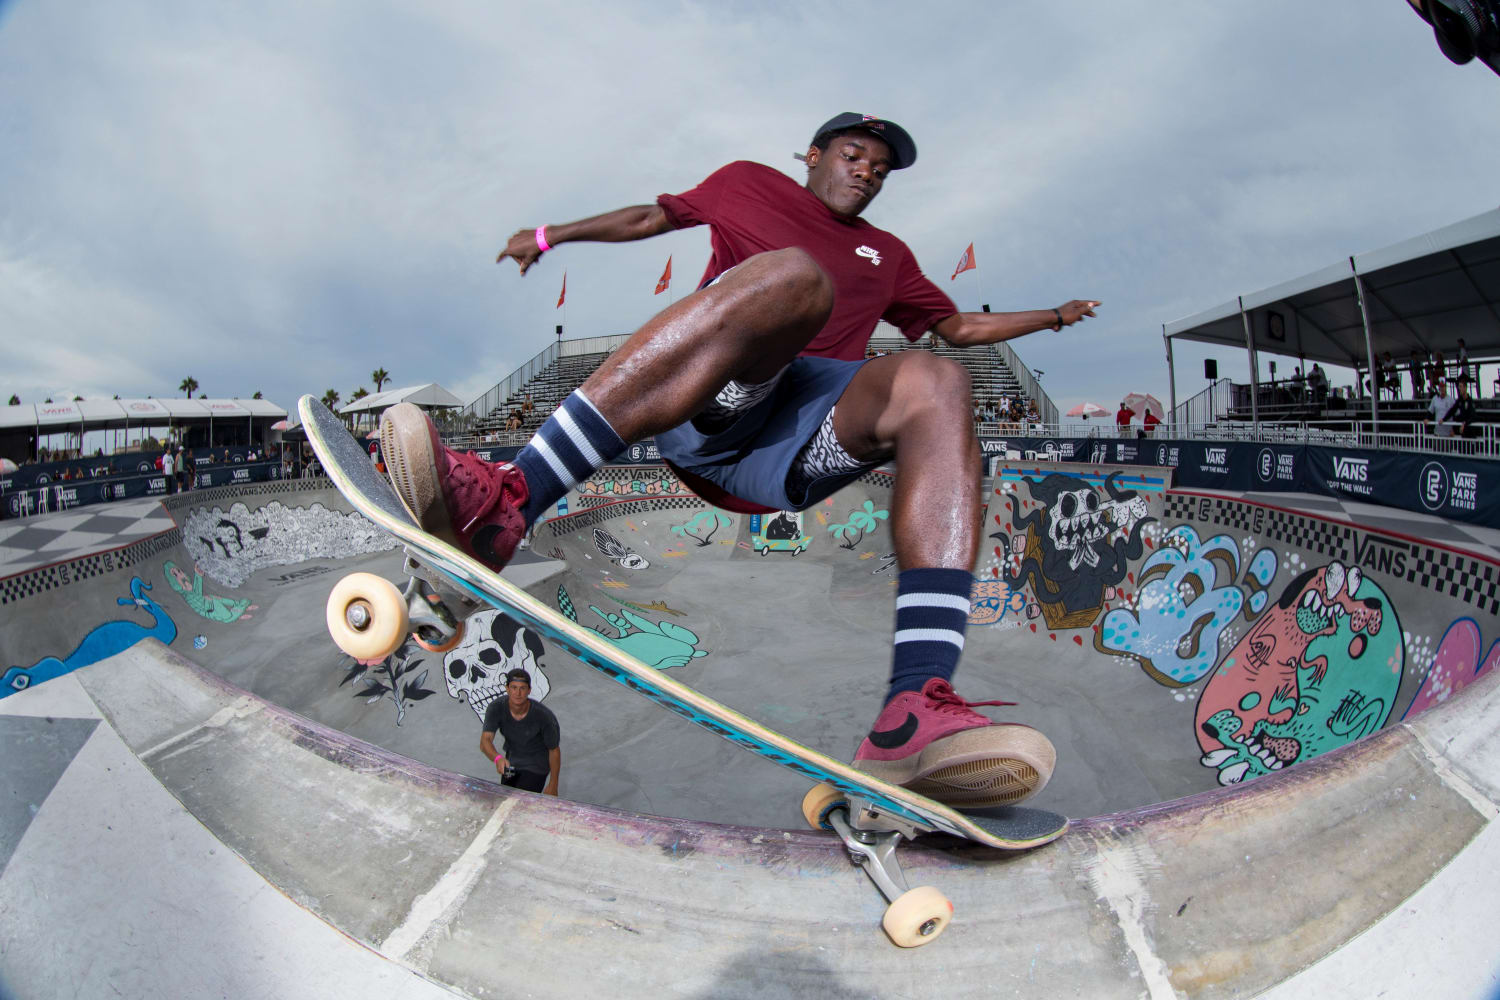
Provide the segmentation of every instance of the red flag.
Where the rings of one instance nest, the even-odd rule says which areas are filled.
[[[671,279],[671,258],[670,254],[665,269],[655,288],[654,294],[659,294],[668,289]]]
[[[951,281],[956,278],[957,274],[977,267],[975,259],[973,243],[970,243],[961,258],[954,273],[950,278]]]
[[[559,308],[563,306],[566,294],[566,270],[563,279],[561,291],[555,308]]]

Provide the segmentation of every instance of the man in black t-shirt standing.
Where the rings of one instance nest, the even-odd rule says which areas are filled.
[[[530,699],[531,679],[527,670],[516,668],[507,673],[506,698],[494,700],[486,710],[480,747],[487,758],[492,760],[505,786],[557,796],[560,769],[559,728],[555,715],[543,705]],[[497,731],[503,737],[503,752],[497,751],[494,740]]]

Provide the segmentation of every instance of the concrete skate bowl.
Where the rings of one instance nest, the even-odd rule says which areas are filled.
[[[476,622],[463,646],[441,657],[406,649],[380,670],[358,669],[323,633],[323,600],[337,575],[357,567],[399,578],[400,558],[331,491],[293,483],[170,500],[178,528],[133,546],[5,579],[5,663],[82,662],[84,650],[115,654],[75,673],[113,729],[187,810],[277,888],[356,940],[431,979],[475,996],[583,994],[713,997],[808,995],[1246,996],[1287,979],[1395,911],[1487,828],[1496,800],[1496,563],[1482,555],[1262,503],[1170,490],[1166,470],[1058,465],[1000,470],[986,489],[985,535],[959,688],[969,698],[1019,701],[996,714],[1040,727],[1059,748],[1058,772],[1034,803],[1080,818],[1059,843],[1014,855],[941,841],[902,848],[908,883],[937,885],[955,902],[955,923],[927,948],[896,950],[878,930],[884,901],[828,834],[802,830],[795,809],[806,783],[665,713],[496,615]],[[888,476],[876,472],[802,515],[753,519],[713,510],[658,468],[621,468],[600,472],[533,534],[530,591],[659,668],[818,749],[847,757],[877,709],[888,663],[893,590]],[[478,712],[505,668],[526,664],[564,727],[563,801],[503,790],[478,752]]]

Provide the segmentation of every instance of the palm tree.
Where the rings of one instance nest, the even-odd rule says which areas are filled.
[[[257,391],[253,394],[252,399],[257,400],[261,400],[263,397],[261,391]]]
[[[353,392],[349,398],[351,402],[364,398],[370,395],[369,391],[363,387],[359,387]]]
[[[13,406],[20,405],[20,399],[18,395],[12,394],[9,400],[9,405]]]
[[[340,400],[340,394],[334,389],[330,388],[325,391],[322,398],[323,404],[331,410],[335,408]]]
[[[193,392],[199,388],[199,384],[197,380],[191,376],[188,376],[179,384],[178,389],[186,392],[186,398],[191,398]]]
[[[390,374],[382,367],[371,373],[371,379],[375,384],[377,393],[382,391],[383,384],[391,378]]]

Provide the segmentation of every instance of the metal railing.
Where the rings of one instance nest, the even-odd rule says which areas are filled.
[[[990,345],[991,349],[1009,369],[1019,384],[1023,393],[1037,403],[1040,414],[1045,423],[1055,423],[1059,418],[1058,408],[1033,375],[1030,369],[1007,343],[1002,342]]]
[[[1234,383],[1228,378],[1221,378],[1191,398],[1178,404],[1167,423],[1176,426],[1209,425],[1232,408]]]
[[[560,341],[549,346],[488,391],[459,411],[459,416],[474,422],[483,418],[502,406],[508,399],[560,358],[580,355],[612,352],[625,342],[629,335],[621,335]]]

